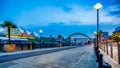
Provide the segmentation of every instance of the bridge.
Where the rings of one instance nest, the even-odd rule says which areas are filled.
[[[80,32],[75,32],[77,33],[74,33],[68,36],[67,39],[69,43],[69,45],[73,43],[76,45],[80,45],[84,43],[85,44],[86,44],[92,40],[89,36],[85,34]]]
[[[77,33],[74,33],[68,36],[68,38],[70,38],[74,36],[79,35],[83,36],[89,39],[90,40],[92,39],[87,35],[80,32],[75,32]]]

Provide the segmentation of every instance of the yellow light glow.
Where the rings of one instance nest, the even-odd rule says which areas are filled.
[[[102,4],[98,3],[93,7],[98,10],[98,9],[102,8]]]
[[[41,33],[44,31],[42,30],[38,31]]]

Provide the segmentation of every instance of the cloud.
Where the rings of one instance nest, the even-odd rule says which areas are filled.
[[[108,8],[109,10],[109,14],[112,15],[119,17],[120,17],[120,7],[119,9],[120,5],[120,0],[116,0],[114,1],[110,4]]]
[[[109,14],[115,16],[119,17],[120,15],[120,10],[117,5],[111,5],[113,6],[109,6],[108,10],[109,8]]]
[[[113,4],[120,4],[120,0],[115,0],[114,2],[113,0]]]
[[[120,5],[120,0],[115,0],[110,3],[112,4],[109,4],[107,10],[108,14],[107,15],[115,18],[111,21],[111,23],[115,24],[115,25],[120,23],[119,19],[120,21],[120,7],[119,9]]]
[[[91,11],[90,9],[88,10],[81,6],[76,4],[72,4],[74,5],[67,5],[67,7],[60,7],[52,6],[48,6],[38,7],[24,12],[19,15],[16,21],[19,25],[36,25],[43,26],[48,25],[52,23],[59,23],[61,22],[65,24],[66,25],[95,25],[96,23],[96,10],[92,9]],[[107,11],[101,10],[100,13],[100,22],[105,23],[110,23],[117,17],[111,16],[106,15],[109,13]],[[66,10],[64,9],[66,8]]]

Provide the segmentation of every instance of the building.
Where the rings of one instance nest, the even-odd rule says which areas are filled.
[[[38,34],[34,32],[30,32],[32,33],[30,35],[36,38],[37,36],[38,38]]]
[[[117,27],[116,27],[113,33],[120,32],[120,26],[119,26]]]
[[[13,38],[28,38],[33,39],[37,37],[38,36],[37,33],[34,32],[23,28],[20,28],[16,29],[11,29],[10,33],[10,37]],[[4,36],[8,37],[8,32],[6,28],[3,32]],[[2,36],[2,33],[1,34]]]

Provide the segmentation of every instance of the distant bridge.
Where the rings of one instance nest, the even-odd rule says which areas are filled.
[[[90,41],[91,39],[91,38],[85,34],[78,32],[76,33],[74,33],[68,36],[68,38],[70,38],[76,35],[80,35],[85,37],[89,39]]]

